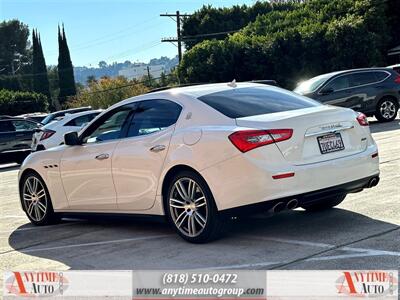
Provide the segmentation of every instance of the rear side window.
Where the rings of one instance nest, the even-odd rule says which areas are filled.
[[[36,124],[28,121],[22,120],[14,120],[13,122],[12,120],[13,127],[14,127],[16,131],[29,131],[33,130],[38,127],[37,126]]]
[[[198,99],[226,116],[230,118],[237,118],[294,110],[317,106],[321,105],[312,100],[307,98],[282,89],[273,89],[266,87],[253,87],[249,88],[237,88],[209,94],[199,97]]]
[[[98,114],[90,114],[82,116],[81,116],[71,120],[64,125],[65,126],[72,126],[81,127],[88,123],[89,122],[94,119],[94,117]]]
[[[377,81],[375,76],[374,73],[375,72],[363,72],[361,73],[356,73],[351,75],[351,86],[354,87],[367,84],[373,83]]]
[[[380,81],[384,80],[385,79],[390,76],[388,73],[380,71],[376,71],[378,72],[374,72],[375,77],[377,82]]]

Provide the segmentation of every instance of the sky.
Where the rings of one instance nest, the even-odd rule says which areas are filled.
[[[215,7],[231,6],[237,4],[253,4],[255,0],[146,0],[0,0],[0,20],[18,19],[29,26],[30,30],[36,28],[40,34],[45,58],[48,65],[57,65],[58,53],[57,27],[59,23],[64,25],[72,60],[74,66],[97,66],[99,61],[103,60],[108,63],[130,61],[148,62],[151,58],[158,58],[162,56],[174,57],[177,53],[177,47],[170,43],[160,43],[161,37],[176,37],[176,23],[168,17],[159,17],[160,13],[174,13],[178,10],[182,13],[191,13],[199,9],[205,4],[211,4]]]

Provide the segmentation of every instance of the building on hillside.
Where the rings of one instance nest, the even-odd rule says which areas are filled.
[[[148,76],[148,72],[147,68],[149,68],[150,75],[154,78],[159,78],[163,72],[167,74],[167,71],[165,67],[165,65],[148,65],[145,64],[141,65],[136,65],[132,67],[125,68],[121,70],[117,71],[119,76],[123,76],[129,79],[140,79],[144,76]]]

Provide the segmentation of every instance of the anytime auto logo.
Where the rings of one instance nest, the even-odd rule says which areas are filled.
[[[368,297],[389,295],[393,295],[397,291],[397,287],[398,281],[393,272],[381,271],[344,271],[342,276],[339,277],[336,282],[336,285],[338,293],[347,296]]]
[[[11,272],[6,275],[5,282],[6,293],[19,296],[29,296],[38,297],[47,296],[62,295],[67,288],[69,283],[67,279],[62,272],[46,272]]]

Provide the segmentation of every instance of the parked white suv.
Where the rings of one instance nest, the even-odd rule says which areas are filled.
[[[78,131],[103,111],[101,110],[92,110],[71,114],[67,114],[60,120],[54,121],[36,130],[36,131],[33,135],[32,140],[31,151],[37,151],[44,150],[60,145],[64,142],[64,134],[73,131]]]

